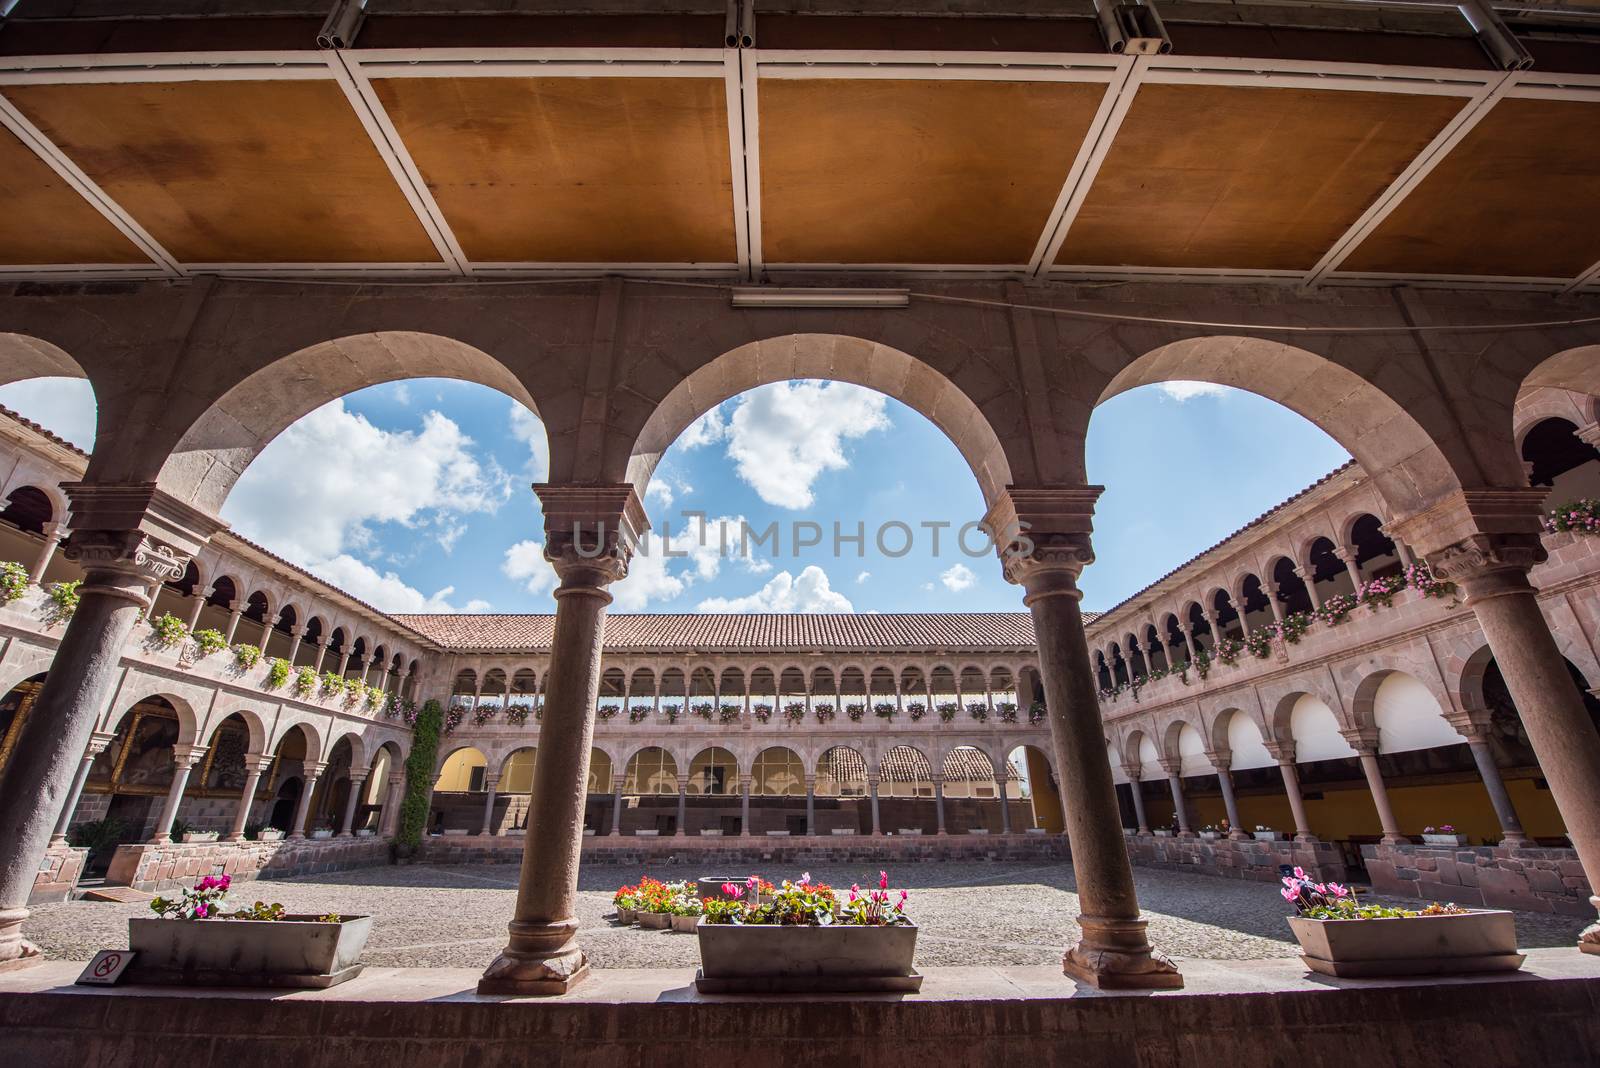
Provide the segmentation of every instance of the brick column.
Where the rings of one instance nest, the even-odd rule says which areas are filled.
[[[260,776],[271,766],[273,758],[270,754],[246,753],[244,759],[246,778],[230,830],[222,840],[229,841],[243,841],[246,824],[259,786]]]
[[[559,577],[544,719],[541,728],[516,906],[507,944],[479,981],[480,994],[548,995],[565,993],[588,975],[589,961],[577,939],[576,891],[583,836],[583,815],[598,695],[609,585],[625,576],[633,547],[649,524],[631,485],[543,485],[536,486],[546,520],[546,555]]]
[[[97,756],[106,749],[115,736],[108,733],[97,732],[92,734],[84,755],[63,806],[49,844],[51,848],[66,845],[68,831],[89,772]]]
[[[80,482],[63,484],[72,504],[71,533],[62,552],[85,570],[79,602],[62,635],[50,671],[27,718],[17,730],[17,740],[0,786],[0,963],[37,953],[21,936],[28,897],[100,713],[109,699],[125,641],[141,613],[151,606],[154,589],[160,582],[181,577],[188,560],[221,523],[156,489],[154,483],[89,484]]]
[[[151,842],[161,844],[171,842],[170,833],[192,770],[206,752],[205,746],[177,745],[174,749],[175,772],[163,808],[155,826]]]
[[[996,498],[984,523],[996,535],[1007,580],[1024,586],[1025,600],[1033,619],[1058,776],[1079,893],[1081,940],[1064,953],[1063,973],[1103,989],[1162,989],[1182,987],[1182,977],[1171,961],[1151,948],[1140,913],[1109,764],[1094,675],[1083,626],[1077,577],[1093,559],[1090,538],[1092,509],[1100,487],[1009,488]]]

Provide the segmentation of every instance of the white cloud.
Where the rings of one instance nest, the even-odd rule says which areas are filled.
[[[652,602],[669,601],[681,595],[697,582],[706,582],[717,578],[725,562],[732,560],[747,573],[769,572],[773,565],[766,559],[740,556],[741,536],[746,522],[743,516],[706,517],[703,530],[698,519],[686,518],[680,526],[663,525],[663,532],[651,531],[645,535],[630,562],[628,576],[610,587],[618,611],[640,611]]]
[[[952,592],[962,592],[972,587],[976,582],[976,574],[964,564],[956,563],[952,567],[941,573],[940,580],[946,588]]]
[[[867,389],[843,383],[802,381],[775,384],[748,392],[739,401],[727,429],[727,454],[735,463],[738,474],[766,503],[792,509],[808,508],[814,503],[813,483],[825,471],[846,469],[849,465],[842,442],[891,426],[885,413],[886,397]]]
[[[88,380],[56,377],[35,379],[0,386],[0,404],[17,412],[86,452],[93,449],[97,411],[93,391]]]
[[[870,571],[864,570],[859,572],[855,580],[858,585],[864,583],[870,579],[871,575]]]
[[[337,399],[305,416],[268,445],[240,479],[222,512],[238,531],[307,568],[371,541],[373,523],[394,523],[414,529],[452,521],[454,515],[495,512],[511,493],[510,477],[491,460],[481,461],[474,453],[474,442],[451,420],[435,410],[425,414],[419,431],[390,431],[379,428]]]
[[[312,564],[308,569],[329,583],[385,612],[402,613],[421,613],[482,612],[491,607],[487,601],[473,599],[463,608],[454,607],[449,599],[454,592],[454,587],[447,586],[428,596],[406,583],[393,571],[381,572],[346,553]]]
[[[1166,396],[1181,403],[1199,397],[1225,397],[1229,391],[1227,387],[1206,382],[1182,380],[1159,383],[1158,387]]]
[[[664,506],[670,506],[674,498],[674,491],[671,485],[664,480],[652,478],[646,489],[645,496],[645,501],[655,501]]]
[[[528,592],[538,595],[550,592],[556,585],[557,577],[553,568],[544,557],[542,544],[536,541],[524,540],[513,545],[506,550],[501,569],[503,574],[515,581],[523,583]]]
[[[390,387],[391,398],[397,405],[408,406],[412,403],[412,395],[407,383],[403,381],[393,383]]]
[[[796,579],[788,570],[779,572],[755,593],[739,598],[709,598],[699,602],[699,612],[744,613],[808,613],[831,612],[848,613],[854,611],[852,604],[845,596],[831,589],[827,574],[817,565],[808,565]]]
[[[543,424],[532,412],[516,401],[510,401],[510,426],[513,436],[527,445],[530,454],[526,472],[535,483],[548,480],[549,464],[549,450],[547,433]]]
[[[706,412],[687,427],[679,436],[674,444],[685,449],[693,449],[722,440],[726,436],[727,428],[721,407],[717,406]]]

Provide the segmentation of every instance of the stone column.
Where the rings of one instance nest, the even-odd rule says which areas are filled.
[[[626,781],[624,776],[613,775],[613,822],[610,831],[610,836],[621,836],[621,830],[623,789]]]
[[[879,803],[879,792],[880,776],[870,773],[867,778],[870,794],[871,832],[873,836],[882,836]]]
[[[942,836],[947,834],[945,816],[943,788],[944,775],[936,773],[931,776],[934,793],[936,812],[936,834]]]
[[[1295,824],[1295,841],[1313,842],[1317,839],[1311,832],[1299,784],[1296,763],[1296,747],[1293,741],[1268,741],[1263,742],[1265,747],[1278,763],[1286,794]]]
[[[315,789],[326,766],[320,762],[311,762],[303,765],[304,775],[301,794],[298,801],[290,832],[287,838],[291,840],[307,838],[306,828]]]
[[[106,749],[115,736],[109,733],[95,732],[91,737],[49,842],[50,847],[66,846],[67,834],[85,783],[96,757]]]
[[[752,835],[751,825],[750,802],[751,777],[747,776],[740,776],[741,796],[741,836],[747,837]]]
[[[289,650],[285,657],[288,662],[293,665],[302,642],[305,630],[304,626],[297,624],[290,628],[291,641]]]
[[[186,624],[191,634],[197,628],[199,617],[205,605],[205,597],[197,590],[190,598],[192,609],[187,619]]]
[[[85,570],[79,603],[63,632],[48,676],[27,719],[17,729],[17,740],[0,787],[0,963],[37,953],[21,936],[34,879],[91,737],[97,717],[109,700],[125,642],[140,614],[151,606],[154,587],[162,581],[182,577],[187,560],[219,526],[218,521],[157,490],[153,482],[98,486],[80,482],[63,484],[72,502],[72,533],[61,551]]]
[[[1012,833],[1008,799],[1007,780],[1003,772],[995,778],[1000,802],[1002,833],[1008,835]]]
[[[479,836],[492,836],[494,811],[497,793],[498,776],[486,775],[484,779],[485,799],[483,814]]]
[[[225,640],[229,645],[233,644],[238,625],[243,615],[243,602],[236,600],[228,602],[230,612],[228,624],[225,633]]]
[[[1345,729],[1340,732],[1356,752],[1376,808],[1383,833],[1382,842],[1389,845],[1404,844],[1409,840],[1401,832],[1391,806],[1378,761],[1378,733],[1376,728]]]
[[[1185,621],[1180,621],[1180,627],[1187,652],[1188,663],[1194,664],[1197,660],[1196,651],[1190,625]]]
[[[1167,776],[1169,788],[1174,804],[1175,816],[1179,827],[1178,837],[1194,837],[1189,821],[1182,785],[1181,766],[1178,761],[1162,760],[1161,765]]]
[[[806,832],[807,837],[816,835],[815,820],[815,776],[808,774],[805,778],[806,806]]]
[[[1151,836],[1151,831],[1147,818],[1144,799],[1142,793],[1142,768],[1137,765],[1124,765],[1124,772],[1129,781],[1131,794],[1135,811],[1137,833],[1142,836]]]
[[[1314,568],[1307,568],[1297,564],[1292,568],[1295,574],[1300,577],[1305,587],[1314,611],[1321,609],[1321,601],[1315,585],[1314,576]]]
[[[327,635],[323,637],[311,640],[317,651],[315,657],[312,668],[315,673],[321,675],[324,659],[327,651],[328,639]]]
[[[1101,491],[1097,486],[1057,489],[1012,487],[999,495],[985,521],[996,534],[1007,580],[1023,586],[1033,619],[1057,770],[1079,894],[1081,940],[1063,955],[1064,973],[1103,989],[1180,988],[1183,979],[1172,962],[1150,948],[1140,913],[1108,759],[1093,670],[1083,626],[1076,576],[1094,559],[1089,539],[1093,503]]]
[[[631,485],[542,485],[535,486],[546,518],[546,556],[559,576],[544,716],[541,728],[515,914],[509,925],[509,942],[479,981],[480,994],[544,995],[565,993],[589,974],[588,959],[577,941],[576,890],[583,835],[583,816],[598,695],[609,585],[625,576],[632,548],[649,524]]]
[[[1229,824],[1228,838],[1235,840],[1242,840],[1249,837],[1242,828],[1231,778],[1231,753],[1219,751],[1207,755],[1216,770]]]
[[[274,628],[275,618],[271,615],[270,608],[264,611],[264,617],[259,644],[263,654],[267,654],[270,640]]]
[[[350,772],[348,793],[340,827],[335,837],[343,838],[353,837],[353,823],[361,792],[369,773],[370,769],[355,769]]]
[[[59,522],[50,522],[45,524],[43,530],[44,536],[39,552],[29,572],[28,579],[29,584],[40,585],[57,548],[66,532]]]
[[[1466,739],[1500,825],[1503,837],[1500,845],[1507,848],[1527,848],[1533,845],[1523,829],[1494,758],[1489,742],[1488,732],[1492,716],[1487,708],[1445,713],[1445,717],[1454,729]]]
[[[389,789],[384,802],[384,807],[380,823],[379,834],[384,837],[391,837],[397,833],[400,811],[403,806],[406,781],[405,771],[392,772],[388,780]]]
[[[157,844],[171,843],[170,832],[193,768],[205,754],[206,746],[176,745],[174,749],[174,776],[150,842]]]
[[[222,840],[227,841],[243,841],[246,824],[258,789],[261,775],[271,766],[273,759],[271,755],[255,753],[246,753],[244,759],[246,778],[230,830]]]
[[[1334,550],[1334,555],[1343,562],[1352,580],[1355,594],[1359,594],[1364,582],[1355,554],[1348,548],[1341,546]]]
[[[1404,568],[1408,569],[1414,564],[1414,559],[1409,549],[1402,540],[1385,527],[1380,526],[1380,530],[1394,543],[1396,554]]]
[[[686,776],[680,775],[677,779],[677,807],[676,836],[687,836],[686,821],[687,810],[686,797],[686,791],[687,783]]]

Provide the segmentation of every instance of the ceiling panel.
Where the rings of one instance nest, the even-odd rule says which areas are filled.
[[[759,88],[762,246],[765,263],[1027,264],[1106,89],[1095,83],[809,79],[764,79]]]
[[[1462,97],[1199,85],[1148,85],[1141,87],[1056,259],[1059,264],[1282,270],[1305,270],[1312,267],[1464,105]]]
[[[150,264],[150,259],[12,133],[0,127],[0,264]]]
[[[115,84],[35,84],[6,87],[5,95],[85,172],[180,261],[188,263],[281,262],[435,262],[439,256],[336,83],[319,81],[227,81]]]
[[[719,78],[509,78],[379,79],[373,85],[469,260],[493,262],[732,263],[736,258],[725,83]]]
[[[1600,103],[1503,98],[1340,266],[1340,271],[1533,277],[1574,277],[1600,260]]]

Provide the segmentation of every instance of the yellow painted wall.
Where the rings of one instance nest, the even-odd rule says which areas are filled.
[[[1037,825],[1053,833],[1064,832],[1059,795],[1050,778],[1048,764],[1042,753],[1030,747],[1025,749],[1027,772],[1035,817]]]

